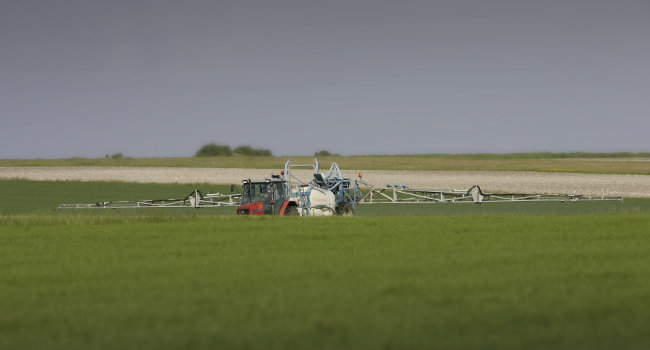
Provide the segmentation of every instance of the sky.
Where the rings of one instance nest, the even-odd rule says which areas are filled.
[[[650,152],[650,0],[556,0],[345,1],[154,0],[0,0],[0,158],[44,158],[99,157],[120,152],[129,157],[160,157],[191,156],[205,143],[269,148],[277,155],[307,155],[323,149],[344,155],[363,154],[561,152]]]

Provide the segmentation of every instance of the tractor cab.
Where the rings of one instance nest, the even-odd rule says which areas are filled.
[[[248,215],[279,215],[282,209],[284,211],[283,205],[287,200],[288,191],[286,182],[277,176],[273,176],[272,178],[258,181],[248,180],[244,180],[242,186],[242,195],[240,199],[240,205],[237,210],[237,214]]]

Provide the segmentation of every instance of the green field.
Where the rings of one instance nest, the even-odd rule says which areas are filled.
[[[385,170],[421,170],[444,171],[452,170],[475,171],[523,171],[624,174],[650,174],[650,153],[516,153],[514,154],[457,154],[345,156],[327,157],[320,158],[321,164],[328,165],[332,162],[337,162],[342,169]],[[163,167],[250,168],[280,169],[290,156],[265,157],[232,156],[234,157],[196,157],[174,158],[99,158],[95,159],[81,158],[59,159],[8,159],[0,160],[0,167],[41,166],[130,166]],[[291,156],[292,161],[296,163],[312,163],[314,158],[303,156]]]
[[[232,216],[234,208],[206,209],[57,211],[56,206],[63,202],[93,202],[109,200],[183,197],[197,187],[204,192],[230,192],[225,186],[62,182],[0,180],[0,349],[171,349],[184,348],[207,349],[524,349],[647,349],[650,345],[650,311],[650,199],[627,199],[623,202],[463,204],[358,206],[358,217],[296,218]]]
[[[204,193],[214,192],[230,193],[230,186],[205,184],[154,184],[85,182],[63,181],[58,182],[17,180],[0,180],[0,215],[37,214],[76,215],[82,214],[87,215],[234,215],[235,209],[231,207],[213,208],[161,209],[157,208],[137,209],[95,209],[58,211],[57,206],[62,203],[94,203],[107,201],[176,198],[183,198],[197,188]],[[488,203],[477,205],[472,203],[454,204],[384,204],[358,205],[356,211],[359,216],[445,215],[547,215],[570,214],[627,214],[650,213],[650,199],[638,199],[630,198],[623,202],[615,201],[598,202],[594,201],[560,203],[562,202]]]
[[[162,348],[251,349],[428,349],[432,348],[493,349],[646,349],[650,344],[650,312],[650,216],[636,215],[505,216],[458,216],[324,218],[320,219],[168,216],[126,216],[19,215],[0,218],[0,253],[2,265],[0,280],[0,349],[158,349]]]
[[[64,215],[84,213],[106,215],[171,214],[227,214],[234,211],[233,207],[201,209],[190,208],[186,209],[117,210],[59,211],[57,209],[58,205],[64,203],[93,203],[109,201],[155,199],[184,198],[197,188],[203,193],[211,193],[218,192],[230,194],[230,186],[222,185],[198,184],[147,184],[112,182],[107,183],[99,182],[50,181],[0,180],[0,211],[0,215],[35,214],[51,214]]]

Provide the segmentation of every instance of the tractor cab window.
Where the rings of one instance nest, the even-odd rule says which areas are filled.
[[[242,187],[242,195],[240,201],[241,204],[246,204],[250,203],[250,187],[251,187],[249,183],[244,183]]]
[[[258,190],[256,194],[257,194],[254,201],[256,202],[263,201],[267,201],[267,199],[270,194],[268,190],[268,186],[265,184],[256,184],[256,186]]]
[[[257,202],[265,202],[270,201],[272,188],[269,183],[245,183],[242,188],[242,195],[240,203],[245,204]]]
[[[285,194],[284,193],[284,187],[282,183],[281,182],[277,182],[273,184],[273,196],[274,200],[279,200],[283,198],[284,198]]]

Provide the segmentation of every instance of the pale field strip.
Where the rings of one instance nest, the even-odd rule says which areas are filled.
[[[566,158],[563,160],[578,161],[591,161],[612,162],[650,162],[650,158],[632,157],[624,157],[618,158],[614,157],[616,158]]]
[[[645,198],[650,198],[650,175],[587,174],[497,171],[419,171],[343,170],[344,175],[354,179],[360,171],[366,183],[379,187],[384,187],[388,184],[406,185],[413,189],[442,190],[466,190],[477,183],[486,192],[535,193],[560,194],[578,194],[598,196],[615,196]],[[242,179],[260,179],[269,178],[271,174],[279,174],[281,169],[207,168],[147,167],[0,167],[0,179],[22,179],[46,181],[111,181],[147,183],[212,184],[241,184]],[[311,178],[312,170],[292,170],[293,174],[306,181]],[[328,169],[322,169],[321,173],[326,173]]]

